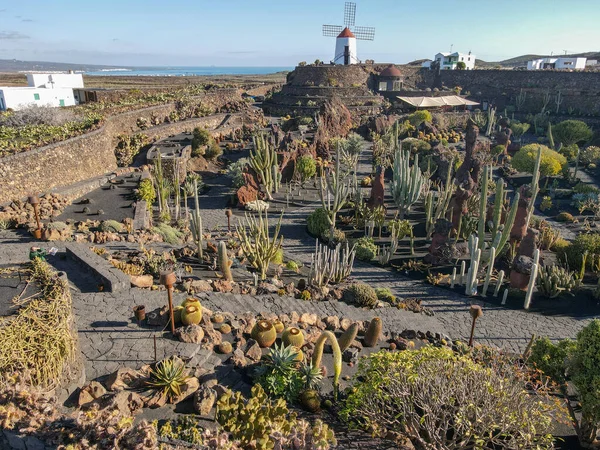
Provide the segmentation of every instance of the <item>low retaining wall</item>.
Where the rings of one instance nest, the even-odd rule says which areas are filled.
[[[152,139],[159,139],[185,131],[191,131],[196,125],[214,129],[224,119],[224,114],[186,120],[181,122],[169,123],[142,130],[137,126],[138,119],[155,117],[162,118],[175,109],[175,104],[167,104],[128,112],[108,117],[102,127],[89,133],[29,151],[16,154],[0,159],[0,205],[17,198],[23,198],[32,194],[40,194],[48,191],[109,173],[118,168],[114,151],[118,134],[144,133]],[[197,100],[217,108],[240,98],[236,90],[229,89],[207,94]]]
[[[105,260],[96,254],[86,245],[72,243],[66,244],[66,253],[68,257],[81,264],[83,268],[92,274],[102,284],[105,292],[116,292],[128,290],[131,286],[130,277],[117,268],[112,266]]]

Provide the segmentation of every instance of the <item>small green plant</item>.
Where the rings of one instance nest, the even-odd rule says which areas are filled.
[[[291,345],[286,347],[282,344],[279,346],[275,345],[263,358],[260,365],[256,369],[255,374],[256,380],[263,388],[269,396],[277,398],[285,398],[288,402],[292,402],[296,401],[302,389],[304,389],[305,383],[301,373],[297,368],[301,365],[297,360],[299,350],[295,347]]]
[[[555,125],[552,129],[554,139],[565,146],[568,146],[573,144],[584,143],[590,140],[594,134],[585,122],[576,120],[566,120]]]
[[[176,245],[179,244],[183,236],[183,233],[165,223],[159,223],[158,225],[152,228],[152,232],[159,235],[163,240],[163,241],[172,245]]]
[[[103,232],[119,233],[123,231],[123,224],[115,220],[104,220],[100,225],[99,229]]]
[[[420,110],[413,113],[408,116],[408,120],[413,127],[419,127],[422,123],[427,122],[432,123],[432,117],[431,113],[427,110]]]
[[[219,144],[214,141],[206,148],[204,155],[204,156],[207,160],[214,161],[218,159],[223,153],[223,151],[219,145]]]
[[[542,149],[540,166],[539,168],[541,176],[549,177],[559,174],[567,163],[566,158],[559,153],[545,146],[538,144],[529,144],[521,148],[513,157],[511,161],[512,167],[521,172],[533,173],[538,153],[538,148]]]
[[[156,191],[153,183],[150,178],[146,178],[141,181],[138,188],[137,197],[139,199],[145,201],[150,205],[152,205],[156,199]]]
[[[540,210],[542,211],[546,211],[552,208],[552,200],[550,196],[544,196],[543,198],[542,196],[542,201],[539,207]]]
[[[313,177],[316,173],[316,163],[313,157],[309,154],[299,157],[296,161],[296,170],[299,175],[302,182],[303,182]]]
[[[310,214],[307,219],[307,224],[308,232],[314,236],[322,236],[323,232],[330,229],[330,226],[327,211],[323,208],[318,208]]]
[[[324,231],[321,235],[321,239],[332,247],[334,247],[338,244],[346,242],[346,237],[345,233],[341,230],[335,227],[332,234],[329,229]]]
[[[396,300],[396,296],[394,295],[393,294],[389,288],[375,288],[375,290],[377,297],[380,301],[382,301],[393,304]]]
[[[150,380],[146,383],[151,387],[161,391],[167,398],[170,401],[181,395],[181,389],[185,384],[189,378],[185,365],[181,360],[174,358],[170,358],[157,363],[155,367],[150,370]]]
[[[290,260],[286,262],[286,269],[295,272],[299,272],[300,268],[299,264],[296,261]]]
[[[541,371],[557,383],[561,384],[566,381],[566,369],[569,355],[575,347],[575,342],[568,339],[562,340],[555,344],[550,341],[547,337],[539,338],[533,344],[529,358],[528,363]]]
[[[570,223],[574,221],[574,219],[573,215],[567,212],[561,212],[556,216],[556,220],[559,222],[566,222]]]
[[[311,300],[312,297],[310,291],[306,290],[303,290],[301,293],[301,299],[307,301]]]
[[[202,128],[197,127],[193,129],[192,146],[192,156],[196,157],[199,156],[203,156],[205,153],[205,147],[214,140],[210,134],[207,130]]]
[[[564,268],[556,265],[544,266],[538,271],[537,286],[539,292],[542,295],[549,298],[556,298],[562,293],[571,293],[578,285],[578,281],[574,272],[571,272]]]
[[[356,258],[362,261],[370,261],[376,256],[378,248],[374,242],[372,238],[366,237],[362,237],[357,240],[355,244]]]
[[[366,284],[362,283],[357,283],[351,285],[345,289],[343,296],[345,301],[349,303],[359,305],[357,306],[372,308],[376,306],[378,301],[378,297],[376,291],[370,286]]]

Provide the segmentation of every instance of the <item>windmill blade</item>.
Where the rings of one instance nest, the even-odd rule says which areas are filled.
[[[346,2],[345,4],[344,15],[344,23],[346,27],[351,27],[355,25],[356,7],[356,3],[352,2]]]
[[[362,40],[374,40],[375,34],[375,28],[373,27],[364,27],[356,26],[352,31],[356,38]]]
[[[330,25],[323,25],[323,36],[330,37],[336,37],[343,31],[343,27],[342,26]]]

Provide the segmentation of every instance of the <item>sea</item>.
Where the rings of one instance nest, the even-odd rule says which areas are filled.
[[[206,67],[153,67],[131,68],[115,68],[103,69],[95,71],[85,71],[85,75],[110,76],[198,76],[221,75],[261,75],[293,70],[293,67],[226,67],[208,66]]]

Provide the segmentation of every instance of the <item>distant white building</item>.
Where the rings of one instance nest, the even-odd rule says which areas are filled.
[[[0,87],[0,110],[5,110],[10,108],[16,110],[34,105],[55,107],[66,106],[72,106],[77,104],[73,90],[73,88],[84,88],[82,74],[27,74],[28,87]]]
[[[435,55],[434,61],[429,61],[423,62],[421,66],[429,68],[435,62],[439,64],[441,70],[457,70],[459,61],[465,64],[465,70],[474,70],[475,64],[476,56],[470,52],[466,54],[458,52],[451,53],[447,52],[442,52]]]
[[[543,70],[547,69],[560,70],[584,70],[586,66],[587,58],[583,57],[546,57],[528,61],[527,66],[527,70]]]

